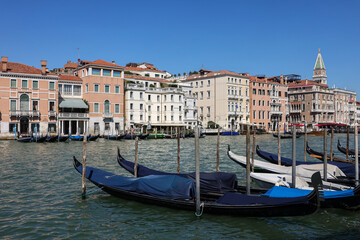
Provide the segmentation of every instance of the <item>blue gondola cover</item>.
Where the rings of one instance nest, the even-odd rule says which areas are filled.
[[[276,198],[278,197],[282,198],[287,197],[297,197],[304,196],[308,195],[311,191],[312,190],[305,190],[292,188],[288,188],[284,187],[275,186],[269,190],[264,194],[262,195]],[[354,196],[353,188],[348,190],[340,191],[324,191],[324,198],[327,199],[337,198],[348,197]]]

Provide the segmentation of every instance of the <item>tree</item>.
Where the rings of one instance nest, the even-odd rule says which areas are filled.
[[[217,129],[219,126],[219,125],[212,121],[208,121],[207,126],[207,128],[213,129]]]

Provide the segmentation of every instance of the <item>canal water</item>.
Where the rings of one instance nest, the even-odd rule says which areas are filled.
[[[15,141],[0,141],[0,239],[168,239],[300,239],[329,238],[352,239],[360,237],[360,211],[351,211],[331,209],[321,209],[316,214],[301,217],[257,218],[234,217],[205,214],[200,218],[195,217],[194,212],[171,209],[143,204],[116,198],[100,191],[90,195],[83,201],[81,197],[81,176],[73,169],[72,156],[82,159],[82,142],[56,143],[19,143]],[[129,160],[134,161],[134,140],[113,141],[101,139],[87,144],[87,165],[100,168],[114,173],[131,176],[118,165],[116,159],[116,148],[120,147],[123,156]],[[139,163],[158,170],[176,172],[177,166],[177,143],[175,139],[158,139],[139,141]],[[233,162],[226,155],[227,144],[231,144],[232,150],[236,153],[245,155],[245,136],[221,136],[220,171],[237,173],[240,181],[244,182],[245,170]],[[216,136],[207,136],[200,140],[201,171],[214,171],[216,167]],[[194,152],[194,139],[181,139],[181,172],[195,171]],[[257,142],[265,151],[277,152],[277,139],[270,135],[257,136]],[[321,150],[323,145],[321,136],[308,136],[309,142],[314,149]],[[291,157],[291,139],[284,139],[282,143],[282,156]],[[297,140],[297,158],[303,160],[304,140],[302,136]],[[342,145],[346,145],[346,134],[335,134],[334,152],[341,157],[336,148],[337,139],[342,140]],[[88,191],[95,186],[88,182]],[[315,161],[308,156],[309,161]]]

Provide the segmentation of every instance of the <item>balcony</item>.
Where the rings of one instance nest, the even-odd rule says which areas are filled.
[[[56,117],[56,111],[49,111],[49,117]]]
[[[79,119],[89,118],[89,114],[87,113],[72,113],[62,112],[58,114],[58,117],[61,118]]]
[[[39,111],[35,110],[10,110],[10,117],[14,116],[17,117],[39,117],[40,115]]]
[[[323,112],[323,109],[319,108],[313,108],[312,107],[311,112],[317,113],[315,112],[319,113]]]
[[[284,113],[282,111],[274,110],[273,110],[269,113],[272,115],[281,115]]]
[[[238,95],[228,95],[228,99],[237,99],[235,100],[239,99],[239,96]]]
[[[103,113],[103,118],[113,118],[113,114],[111,113]]]
[[[301,110],[299,109],[290,109],[290,113],[296,113],[300,114],[301,112]]]

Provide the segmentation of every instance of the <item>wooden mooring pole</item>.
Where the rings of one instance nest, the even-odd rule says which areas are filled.
[[[354,127],[354,140],[355,156],[355,185],[358,186],[359,184],[359,170],[358,147],[358,130],[357,123],[355,120]]]
[[[254,157],[255,153],[256,139],[256,131],[254,128],[253,133],[253,141],[252,150],[252,154],[251,169],[253,173],[254,171]]]
[[[196,176],[196,216],[200,216],[200,172],[199,147],[199,128],[197,125],[195,128],[195,158]]]
[[[250,192],[250,125],[247,125],[246,143],[246,192],[249,196]]]
[[[306,158],[307,154],[306,152],[307,142],[307,124],[305,121],[304,126],[304,162],[306,162]]]
[[[347,140],[346,155],[346,159],[348,162],[349,158],[349,137],[350,129],[351,128],[347,127]]]
[[[323,176],[324,181],[327,181],[327,130],[325,127],[324,132],[324,138],[323,142],[324,146],[324,155],[323,159],[324,163],[324,178]]]
[[[216,172],[219,172],[219,155],[220,139],[220,127],[218,127],[217,142],[217,157],[216,168]]]
[[[136,136],[135,139],[135,158],[134,171],[134,175],[137,179],[137,174],[138,176],[137,172],[138,158],[138,136]]]
[[[179,175],[180,171],[180,127],[177,127],[177,172]]]
[[[295,133],[296,129],[294,124],[293,123],[292,130],[292,182],[294,189],[296,186],[296,131]]]
[[[280,129],[280,123],[277,124],[278,132],[278,165],[281,165],[281,144]]]
[[[331,136],[330,151],[330,161],[333,161],[333,148],[334,134],[334,129],[332,126],[331,131]]]
[[[86,129],[85,131],[85,135],[83,139],[83,150],[82,167],[82,198],[85,199],[86,197],[86,144],[87,140],[86,137]]]

